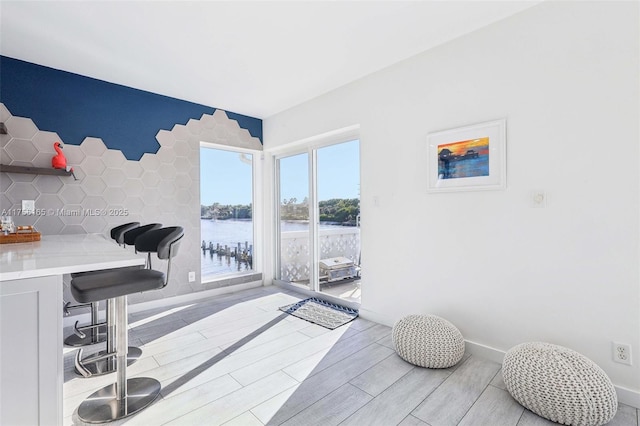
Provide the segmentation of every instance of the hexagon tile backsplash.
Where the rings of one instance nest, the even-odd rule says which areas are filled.
[[[212,115],[204,114],[200,120],[191,120],[185,125],[176,124],[171,131],[161,129],[156,137],[161,147],[156,154],[144,154],[140,161],[127,160],[121,151],[108,149],[100,138],[87,137],[80,145],[64,145],[63,151],[76,177],[6,173],[0,173],[0,210],[12,211],[16,225],[34,225],[42,234],[107,233],[111,228],[125,222],[161,223],[165,226],[183,225],[185,233],[178,255],[172,263],[171,282],[163,290],[138,294],[130,296],[131,303],[190,293],[203,290],[200,280],[200,239],[199,150],[201,141],[261,150],[263,146],[234,120],[229,119],[224,111],[218,110]],[[57,133],[39,130],[30,118],[12,116],[4,104],[0,103],[0,121],[6,124],[8,134],[0,134],[0,163],[7,165],[19,165],[50,168],[53,154],[53,142],[61,141]],[[24,199],[35,201],[37,215],[16,215]],[[188,271],[196,271],[196,282],[188,283]],[[65,287],[65,300],[71,300],[70,291]],[[153,267],[164,267],[157,258]]]

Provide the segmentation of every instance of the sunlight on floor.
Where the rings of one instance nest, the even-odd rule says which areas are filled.
[[[349,325],[330,330],[284,313],[277,309],[300,299],[295,296],[279,292],[239,301],[224,307],[218,302],[193,303],[164,311],[132,322],[130,326],[131,339],[152,339],[140,346],[143,352],[142,358],[128,368],[128,377],[152,377],[160,380],[162,387],[161,397],[151,406],[137,415],[112,423],[112,425],[157,424],[174,421],[195,424],[201,419],[208,424],[222,424],[237,417],[227,405],[236,406],[255,400],[254,405],[242,410],[253,413],[254,420],[266,423],[272,418],[306,378],[313,373],[317,366],[348,329]],[[82,424],[77,417],[77,406],[91,393],[115,380],[114,374],[83,379],[70,372],[74,368],[70,353],[65,359],[66,381],[64,385],[64,424]],[[216,407],[214,418],[208,417],[200,419],[199,415],[212,410],[197,410],[206,406]],[[147,330],[157,334],[153,340]],[[77,349],[65,348],[65,354]]]
[[[155,315],[150,316],[147,318],[129,324],[129,328],[130,330],[135,328],[152,322],[167,316],[183,310],[194,306],[192,303],[191,305],[187,305],[180,307],[175,308],[164,311]]]
[[[361,287],[363,281],[359,280],[349,282],[340,284],[326,285],[321,286],[321,293],[323,293],[338,297],[346,301],[360,303],[361,301]]]

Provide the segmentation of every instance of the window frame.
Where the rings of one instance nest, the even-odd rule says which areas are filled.
[[[201,284],[214,283],[222,281],[228,281],[233,284],[236,281],[246,282],[237,278],[255,275],[261,275],[255,280],[262,280],[263,264],[263,198],[262,191],[258,191],[257,188],[262,188],[262,165],[264,157],[263,151],[220,144],[210,142],[200,141],[199,149],[206,148],[242,154],[252,154],[252,165],[251,169],[252,177],[252,215],[253,237],[253,249],[252,270],[217,274],[205,280],[202,274],[202,258],[201,261]],[[202,195],[199,187],[200,206],[202,204]],[[200,171],[203,166],[201,161],[200,166]],[[201,179],[198,184],[201,185]]]

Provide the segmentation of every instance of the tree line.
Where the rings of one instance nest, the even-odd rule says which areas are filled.
[[[360,213],[360,201],[357,197],[352,199],[330,199],[319,202],[319,213],[321,222],[330,222],[348,225],[356,225],[356,219]],[[219,203],[214,203],[209,206],[201,205],[201,217],[221,220],[230,219],[252,219],[252,204],[246,205],[223,205]],[[309,214],[308,197],[306,197],[299,203],[297,198],[283,199],[281,205],[280,212],[282,220],[309,220]]]
[[[252,204],[246,205],[223,205],[216,202],[209,206],[201,205],[201,218],[210,218],[223,220],[230,219],[252,219]]]
[[[360,202],[358,198],[352,199],[330,199],[319,202],[319,218],[321,222],[330,222],[348,225],[356,225],[356,219],[360,212]],[[308,199],[306,198],[300,203],[296,198],[286,199],[282,200],[281,207],[281,219],[286,220],[309,220],[309,214]]]

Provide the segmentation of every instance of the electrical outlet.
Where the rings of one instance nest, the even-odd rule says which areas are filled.
[[[628,344],[616,342],[613,342],[612,348],[612,352],[613,358],[615,362],[624,364],[628,365],[632,365],[632,361],[631,346]]]
[[[195,273],[196,272],[192,271],[188,273],[188,281],[190,282],[194,282],[196,278]]]

